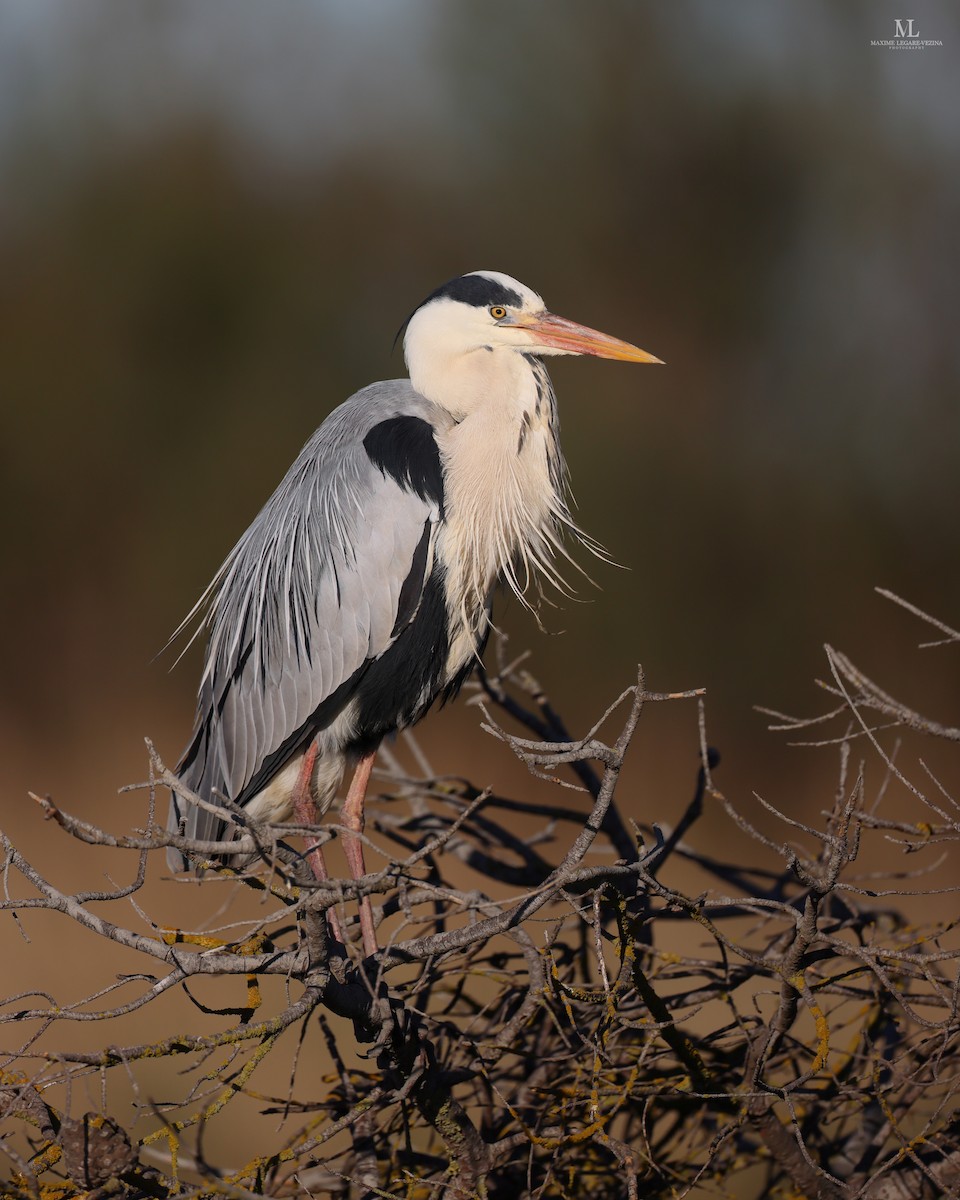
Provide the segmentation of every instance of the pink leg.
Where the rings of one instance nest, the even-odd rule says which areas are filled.
[[[364,826],[364,799],[376,754],[376,749],[359,759],[348,793],[341,810],[341,820],[345,829],[351,831],[344,836],[344,852],[352,878],[356,880],[366,873],[362,843],[357,835],[362,834]],[[364,896],[360,903],[360,922],[365,956],[376,954],[378,948],[371,905],[369,896]]]
[[[298,822],[304,825],[317,824],[317,812],[315,800],[312,791],[312,776],[318,752],[318,745],[315,739],[305,753],[294,795],[294,814]],[[310,836],[306,836],[307,858],[315,878],[320,882],[329,878],[322,850],[322,842]],[[343,942],[338,918],[332,907],[327,913],[328,919],[334,935],[338,941]]]

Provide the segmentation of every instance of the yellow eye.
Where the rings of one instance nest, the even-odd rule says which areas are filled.
[[[507,315],[507,309],[501,306],[494,306],[489,309],[490,314],[494,319],[499,320],[503,318]]]

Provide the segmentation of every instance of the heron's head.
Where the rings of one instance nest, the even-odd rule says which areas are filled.
[[[514,278],[500,272],[477,271],[453,279],[430,294],[408,319],[404,342],[405,357],[413,383],[424,391],[418,380],[434,377],[438,370],[451,372],[473,364],[477,372],[485,374],[492,362],[489,356],[544,355],[589,355],[632,362],[655,363],[662,361],[633,345],[549,312],[540,296]]]
[[[415,311],[407,323],[405,338],[405,353],[409,364],[411,357],[421,353],[445,354],[503,350],[538,355],[589,355],[635,362],[660,363],[659,359],[635,346],[548,312],[540,296],[514,278],[500,272],[476,271],[453,279],[434,291]]]

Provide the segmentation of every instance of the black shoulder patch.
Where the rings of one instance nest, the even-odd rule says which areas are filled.
[[[477,307],[485,307],[496,305],[519,307],[523,304],[521,294],[482,274],[469,274],[454,278],[438,288],[426,298],[421,307],[437,299],[445,298]]]
[[[406,415],[388,419],[373,426],[364,438],[363,445],[371,461],[385,476],[389,475],[400,486],[415,493],[423,500],[430,500],[437,504],[442,517],[444,502],[443,474],[439,451],[432,426],[422,418]]]

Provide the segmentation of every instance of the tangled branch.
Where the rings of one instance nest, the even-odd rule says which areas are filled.
[[[708,747],[703,692],[651,693],[640,675],[583,735],[573,737],[520,659],[479,680],[476,693],[487,732],[538,778],[575,789],[567,802],[507,796],[435,773],[420,752],[412,775],[389,748],[381,756],[384,792],[370,825],[369,843],[382,865],[358,881],[316,881],[305,865],[301,827],[254,825],[241,810],[227,810],[238,836],[225,842],[195,842],[164,830],[155,817],[160,792],[169,788],[196,804],[151,748],[143,827],[117,835],[80,820],[48,798],[35,798],[43,815],[74,843],[137,855],[132,882],[97,891],[63,890],[2,835],[5,910],[24,923],[30,910],[45,911],[137,956],[143,967],[78,1000],[27,990],[5,998],[0,1024],[27,1037],[3,1050],[0,1102],[12,1197],[410,1195],[446,1197],[679,1196],[711,1183],[744,1195],[798,1195],[854,1200],[958,1195],[960,1173],[957,1119],[960,943],[952,877],[936,860],[903,870],[904,855],[948,855],[958,837],[958,808],[945,781],[903,754],[903,737],[958,741],[956,729],[902,706],[839,653],[828,648],[830,711],[809,719],[775,715],[777,729],[822,731],[839,765],[832,796],[816,818],[756,796],[751,811],[725,797],[713,780],[719,757]],[[634,824],[623,769],[649,704],[679,704],[701,762],[687,799],[658,803],[671,825]],[[173,845],[204,869],[196,904],[229,891],[257,903],[218,929],[204,918],[191,930],[152,921],[139,904],[150,864]],[[204,1137],[246,1100],[280,1122],[281,1144],[239,1147],[230,1162],[208,1162]],[[149,1012],[150,1037],[82,1050],[57,1048],[57,1033],[72,1023],[121,1028],[124,1017]],[[364,960],[357,934],[357,904],[371,896],[382,950]],[[258,1071],[291,1052],[287,1096],[254,1090]],[[159,1100],[143,1074],[159,1061],[177,1062],[178,1095]],[[205,1021],[192,1030],[171,1029],[165,1005],[184,991]],[[234,872],[217,857],[239,841],[261,857],[257,871]],[[333,1066],[328,1078],[296,1084],[298,1063],[323,1058]],[[208,979],[222,980],[231,1002],[220,1008],[199,998]],[[88,1079],[100,1082],[100,1109],[77,1111]],[[114,1095],[131,1081],[138,1101],[133,1121]],[[119,901],[137,918],[126,927],[111,919]],[[311,831],[323,840],[342,833],[330,822]],[[951,640],[954,631],[912,609]],[[329,933],[332,909],[345,942]]]

